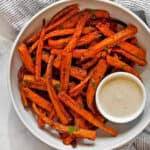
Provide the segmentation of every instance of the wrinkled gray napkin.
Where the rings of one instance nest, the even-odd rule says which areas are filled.
[[[30,18],[37,12],[41,9],[59,0],[0,0],[0,15],[2,15],[14,29],[14,30],[19,31]],[[140,17],[150,26],[150,0],[112,0],[130,9],[134,12]],[[131,141],[126,145],[121,148],[117,149],[118,150],[150,150],[150,124],[140,135]]]

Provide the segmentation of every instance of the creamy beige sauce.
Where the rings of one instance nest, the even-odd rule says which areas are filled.
[[[107,113],[108,114],[115,117],[126,117],[131,115],[137,111],[141,105],[142,103],[142,96],[143,98],[142,92],[140,88],[137,84],[137,83],[130,79],[126,77],[116,77],[118,78],[108,80],[103,86],[99,94],[100,98],[100,103],[102,107]]]

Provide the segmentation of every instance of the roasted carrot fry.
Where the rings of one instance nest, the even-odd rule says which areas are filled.
[[[68,136],[63,139],[63,143],[66,145],[70,145],[75,139],[75,137],[73,136]]]
[[[78,13],[74,15],[69,19],[65,22],[63,23],[62,27],[65,28],[71,28],[75,27],[75,26],[77,23],[79,19],[80,15],[80,13]]]
[[[132,44],[124,41],[120,43],[119,42],[119,46],[124,50],[132,54],[132,55],[136,55],[135,56],[140,58],[143,59],[144,59],[146,54],[145,55],[145,51],[140,48],[139,48]],[[115,34],[111,29],[110,29],[108,24],[98,24],[96,27],[106,36],[111,36]]]
[[[66,37],[68,38],[58,39],[60,40],[55,40],[49,39],[48,41],[48,45],[53,48],[60,49],[64,48],[69,41],[70,39],[70,37]]]
[[[98,60],[98,58],[93,58],[93,59],[83,64],[82,65],[83,70],[84,69],[88,69],[96,64]]]
[[[85,24],[88,18],[88,13],[84,12],[86,13],[83,13],[80,17],[78,22],[74,33],[72,37],[67,45],[64,49],[64,51],[68,52],[72,52],[75,47],[77,44],[78,39],[79,39]]]
[[[105,57],[107,58],[107,63],[111,66],[115,67],[124,71],[131,73],[136,76],[140,79],[141,79],[137,71],[136,71],[131,67],[127,64],[122,61],[119,60],[113,57],[109,56]]]
[[[75,8],[68,12],[67,15],[63,16],[62,18],[51,24],[46,28],[46,32],[48,32],[54,29],[60,25],[62,24],[68,19],[72,16],[76,14],[78,11],[79,10],[78,7],[75,7]]]
[[[45,124],[45,122],[41,119],[43,118],[38,117],[37,121],[38,125],[40,128],[44,128]]]
[[[42,51],[42,60],[47,63],[49,59],[49,53],[45,51]]]
[[[43,119],[43,121],[49,125],[53,128],[59,131],[60,132],[68,133],[71,126],[66,126],[59,123],[57,123],[51,120],[42,113],[40,112],[39,111],[36,106],[37,105],[33,105],[33,108],[36,114]],[[81,138],[86,138],[92,140],[94,140],[96,137],[96,131],[92,130],[89,130],[80,128],[79,130],[74,130],[72,133],[73,136]]]
[[[95,109],[93,105],[94,97],[96,90],[97,87],[99,83],[105,74],[107,70],[107,64],[105,60],[104,59],[100,59],[98,63],[93,70],[92,73],[91,79],[90,79],[86,93],[86,97],[88,109],[89,108],[94,114],[95,110]]]
[[[80,38],[78,42],[77,46],[82,46],[87,44],[91,44],[89,43],[98,38],[99,38],[99,35],[97,31],[93,31],[95,32],[92,32]]]
[[[34,34],[25,41],[25,42],[27,45],[36,41],[36,39],[37,41],[40,36],[40,33],[36,33]]]
[[[28,99],[36,104],[42,108],[48,111],[49,113],[51,111],[52,105],[49,101],[40,96],[28,88],[26,87],[24,87],[23,90],[25,94]]]
[[[53,65],[54,57],[52,54],[49,59],[48,65],[47,67],[47,71],[46,75],[47,73],[46,80],[47,86],[49,97],[50,97],[53,104],[55,110],[60,121],[64,124],[68,124],[71,120],[71,118],[69,114],[68,114],[59,100],[55,91],[52,84],[52,69]]]
[[[56,114],[55,110],[53,108],[52,111],[50,113],[48,118],[51,120],[53,120],[55,118]]]
[[[40,37],[37,48],[36,54],[35,69],[35,78],[36,80],[40,80],[41,74],[41,66],[42,54],[42,50],[44,41],[45,31],[45,25],[43,25],[41,32]]]
[[[128,26],[128,27],[121,31],[103,40],[97,44],[91,47],[89,47],[93,50],[91,51],[90,51],[84,55],[83,59],[88,59],[86,58],[94,57],[94,55],[98,53],[106,47],[110,47],[116,45],[116,44],[125,40],[131,37],[137,32],[137,28],[135,26],[131,25]]]
[[[142,49],[137,47],[137,46],[134,45],[127,42],[122,42],[119,44],[120,48],[121,48],[127,52],[132,53],[130,54],[134,55],[139,58],[144,60],[146,55],[146,54],[145,50]]]
[[[90,14],[90,18],[94,19],[101,18],[109,18],[110,17],[108,11],[104,10],[92,9],[86,9],[89,13]]]
[[[74,100],[64,92],[61,92],[59,95],[59,97],[64,104],[69,107],[78,114],[88,121],[95,126],[99,128],[107,133],[108,133],[113,136],[116,136],[117,135],[116,131],[115,131],[111,128],[102,123],[96,119],[94,117],[91,113],[84,109],[82,109],[77,105],[79,104],[76,104]]]
[[[82,90],[89,80],[90,79],[90,75],[88,76],[76,86],[69,91],[69,95],[72,96],[77,96]]]
[[[66,53],[62,55],[61,56],[61,62],[60,73],[61,71],[60,78],[60,82],[61,90],[63,91],[67,91],[69,82],[70,73],[71,63],[72,57],[72,53]]]
[[[27,46],[23,43],[19,45],[18,48],[19,53],[22,61],[27,70],[33,74],[35,73],[35,71],[34,64],[30,55],[28,51]]]
[[[124,56],[130,60],[138,64],[143,66],[147,64],[148,63],[144,60],[140,59],[137,57],[133,55],[132,55],[129,53],[121,49],[114,49],[113,51]]]
[[[78,9],[78,5],[76,4],[72,4],[74,5],[71,5],[67,7],[66,7],[57,13],[53,16],[50,22],[50,24],[52,24],[62,17],[62,16],[66,16],[70,11],[74,9]]]

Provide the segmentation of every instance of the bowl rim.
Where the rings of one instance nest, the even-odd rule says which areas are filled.
[[[115,123],[127,123],[132,121],[139,117],[143,111],[145,107],[146,101],[147,100],[145,87],[143,83],[137,77],[130,73],[120,71],[118,72],[112,73],[104,78],[100,83],[97,88],[96,91],[96,104],[97,108],[101,113],[104,117],[111,121]],[[137,111],[135,111],[132,115],[124,117],[116,117],[111,115],[107,113],[103,107],[102,107],[100,102],[100,98],[99,94],[102,89],[103,86],[108,82],[113,79],[116,79],[117,77],[121,77],[132,80],[133,82],[137,84],[140,89],[142,93],[142,102],[140,106]]]
[[[32,17],[27,22],[21,30],[17,36],[14,42],[13,43],[10,53],[8,63],[8,72],[7,81],[9,94],[14,108],[16,112],[19,117],[19,118],[23,124],[30,132],[35,137],[44,143],[54,148],[59,149],[66,150],[66,148],[63,148],[59,146],[52,143],[51,144],[46,141],[29,126],[24,119],[20,113],[18,108],[16,104],[12,93],[11,80],[11,64],[13,56],[15,49],[16,46],[19,40],[23,33],[30,24],[31,23],[40,15],[52,7],[59,4],[66,2],[74,2],[74,0],[60,0],[62,1],[55,2],[40,10]],[[149,34],[150,34],[150,30],[144,21],[130,10],[127,8],[115,2],[106,0],[97,0],[95,1],[100,2],[114,6],[122,10],[126,13],[134,18],[145,28],[148,33]],[[119,143],[112,146],[107,149],[112,149],[120,147],[125,144],[127,143],[143,131],[145,127],[149,124],[150,120],[146,121],[148,122],[145,121],[145,125],[144,123],[140,130],[137,131],[136,134],[132,135],[126,139],[123,140],[119,142]]]

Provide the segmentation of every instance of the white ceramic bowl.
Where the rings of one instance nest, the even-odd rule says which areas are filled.
[[[96,105],[101,114],[110,121],[114,122],[115,123],[127,123],[136,119],[143,111],[145,106],[146,100],[146,91],[144,86],[142,82],[135,76],[129,73],[125,72],[117,72],[113,73],[105,77],[100,83],[97,88],[96,93]],[[134,112],[133,112],[132,116],[131,114],[125,117],[118,117],[108,114],[104,108],[103,107],[101,103],[101,99],[100,94],[103,87],[111,80],[118,78],[119,77],[121,77],[132,80],[133,82],[137,84],[141,91],[142,97],[142,102],[139,108]]]
[[[40,29],[42,22],[43,18],[48,20],[57,12],[68,5],[75,3],[79,4],[81,9],[86,8],[91,8],[104,9],[109,11],[112,17],[123,21],[129,24],[135,24],[138,29],[138,34],[136,35],[140,44],[140,46],[147,50],[147,60],[150,61],[150,51],[149,47],[150,39],[150,31],[143,21],[139,18],[133,13],[127,9],[113,2],[106,1],[100,0],[63,0],[47,7],[39,12],[26,24],[17,37],[13,45],[10,56],[8,72],[8,82],[9,90],[11,97],[13,105],[20,119],[26,127],[30,130],[32,134],[45,143],[60,150],[74,150],[71,146],[67,146],[63,144],[61,140],[56,135],[54,131],[49,133],[38,128],[37,124],[31,112],[25,110],[21,102],[19,90],[18,85],[17,73],[20,66],[21,66],[21,62],[17,51],[15,47],[27,37],[36,31]],[[110,125],[118,131],[118,136],[114,138],[115,137],[109,137],[102,132],[98,131],[98,136],[94,142],[89,142],[86,140],[84,142],[88,144],[78,144],[76,150],[85,150],[112,149],[120,146],[126,143],[132,139],[137,135],[147,126],[150,121],[150,116],[149,118],[150,110],[150,71],[150,67],[149,63],[146,67],[142,68],[137,68],[141,74],[144,82],[148,98],[145,109],[142,115],[136,120],[128,124],[120,125],[110,123]]]

